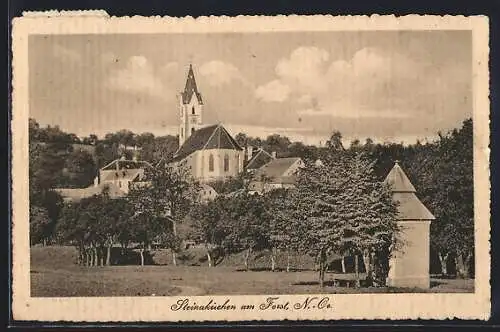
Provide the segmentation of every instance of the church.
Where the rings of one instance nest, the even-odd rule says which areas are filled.
[[[228,131],[220,124],[204,126],[203,121],[204,102],[201,94],[198,89],[192,65],[190,65],[184,89],[178,96],[179,117],[180,121],[179,130],[179,147],[170,163],[177,166],[188,167],[193,177],[197,180],[204,183],[217,180],[223,180],[232,177],[234,177],[243,172],[245,151],[238,144]]]

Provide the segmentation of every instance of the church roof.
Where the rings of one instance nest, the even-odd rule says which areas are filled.
[[[258,169],[255,173],[255,179],[258,181],[261,177],[265,177],[273,181],[290,181],[291,175],[287,174],[286,173],[292,165],[301,160],[300,158],[296,157],[291,157],[287,158],[277,158],[273,159],[269,162],[263,166]]]
[[[220,125],[213,125],[201,128],[197,130],[190,136],[188,138],[175,154],[172,161],[178,161],[183,159],[198,150],[215,149],[222,149],[243,150],[231,136],[223,126],[219,124]]]
[[[252,157],[248,162],[247,166],[246,164],[246,169],[257,169],[261,167],[271,161],[274,158],[268,152],[261,148],[252,156]]]
[[[434,220],[435,218],[432,214],[418,198],[416,195],[416,190],[398,163],[397,161],[393,168],[389,173],[385,180],[387,184],[391,185],[391,189],[393,193],[393,197],[394,201],[398,202],[398,220]]]
[[[203,104],[202,98],[197,88],[197,86],[193,70],[191,63],[190,65],[186,82],[185,88],[183,92],[181,92],[182,99],[182,103],[185,104],[189,104],[191,100],[193,95],[196,95],[197,99],[200,104]]]

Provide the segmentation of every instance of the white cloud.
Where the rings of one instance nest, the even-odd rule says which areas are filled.
[[[330,61],[330,54],[325,50],[315,47],[299,47],[277,62],[275,70],[277,77],[270,82],[256,89],[256,96],[263,100],[284,102],[291,96],[292,107],[296,107],[298,115],[307,117],[328,116],[339,118],[369,118],[373,117],[390,118],[405,118],[412,110],[428,106],[419,106],[425,103],[429,104],[435,99],[442,98],[438,95],[449,90],[446,83],[442,83],[439,73],[429,71],[429,64],[420,63],[403,54],[370,47],[360,49],[349,58]],[[414,97],[434,90],[434,99],[424,100]],[[450,81],[453,75],[445,74],[445,82]],[[283,90],[281,94],[276,92],[272,93],[272,88],[277,91]]]
[[[152,96],[163,98],[171,98],[173,92],[171,91],[165,86],[160,78],[156,76],[154,68],[148,61],[146,57],[140,55],[130,57],[127,62],[125,67],[114,71],[109,78],[106,85],[111,89],[121,91],[136,93],[143,93]]]
[[[324,76],[323,69],[323,65],[329,60],[329,53],[325,50],[315,47],[299,47],[293,51],[289,57],[279,60],[275,69],[277,76],[286,84],[297,89],[302,92],[315,92],[324,89],[323,83],[321,78]]]
[[[165,76],[169,76],[176,72],[178,69],[179,71],[179,64],[176,62],[170,62],[160,68],[160,70],[161,74]]]
[[[274,80],[264,85],[260,86],[255,90],[255,94],[257,98],[266,101],[282,102],[286,100],[290,94],[290,90],[289,86],[282,83],[278,80]]]
[[[313,101],[313,97],[309,94],[305,94],[301,96],[297,99],[297,101],[298,103],[307,104],[311,103]]]
[[[317,109],[308,108],[296,111],[298,115],[307,116],[311,116],[315,117],[320,116],[333,116],[339,118],[349,119],[350,118],[354,119],[361,118],[388,118],[392,119],[399,118],[409,118],[410,114],[406,112],[395,110],[388,110],[384,111],[363,109],[351,109],[351,112],[339,111],[338,113],[334,108],[317,110]]]
[[[234,80],[237,80],[245,83],[246,82],[242,75],[237,67],[230,63],[223,62],[223,61],[214,60],[204,63],[199,69],[200,74],[204,76],[209,84],[213,86],[218,86],[230,83]]]

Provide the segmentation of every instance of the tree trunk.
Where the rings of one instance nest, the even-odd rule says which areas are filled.
[[[94,258],[93,245],[91,244],[89,249],[89,253],[90,259],[89,266],[92,267],[94,266]]]
[[[175,266],[177,266],[176,253],[174,249],[172,249],[172,264]]]
[[[320,288],[323,289],[324,287],[324,274],[323,261],[320,261],[318,265],[319,265],[319,278]]]
[[[248,271],[249,269],[249,258],[251,249],[249,247],[246,252],[244,260],[245,270]]]
[[[176,248],[172,248],[172,262],[174,266],[177,266],[176,252]],[[172,228],[174,237],[177,237],[177,233],[176,222],[172,217]]]
[[[90,249],[86,248],[84,250],[84,256],[85,261],[84,263],[86,267],[87,265],[87,268],[90,264],[90,261],[89,250]]]
[[[140,265],[143,266],[144,266],[144,248],[140,248],[142,249],[139,249],[140,257]]]
[[[468,279],[469,275],[468,267],[465,262],[463,258],[463,256],[460,252],[455,258],[455,260],[457,275],[459,278]]]
[[[276,261],[275,260],[276,252],[274,248],[273,248],[271,252],[271,271],[274,272],[275,270]]]
[[[290,272],[290,252],[288,248],[287,250],[287,261],[286,272]]]
[[[355,255],[355,272],[356,284],[356,288],[359,288],[360,286],[359,266],[359,260],[358,255]]]
[[[448,253],[445,254],[440,251],[438,254],[441,268],[441,273],[444,277],[445,276],[448,274],[447,267]]]
[[[106,266],[110,266],[111,264],[111,253],[112,245],[108,244],[107,248],[106,257]]]
[[[94,246],[93,249],[93,259],[94,265],[92,266],[98,266],[98,251],[96,246]]]
[[[467,277],[470,278],[471,276],[471,271],[470,273],[471,267],[471,261],[473,257],[473,255],[469,253],[465,261],[465,269],[467,273]]]
[[[100,266],[102,267],[104,266],[105,254],[105,247],[103,246],[101,246],[99,251],[100,255],[99,254]]]
[[[363,257],[363,262],[365,269],[365,273],[366,271],[367,275],[371,272],[370,269],[370,252],[367,250],[363,250],[362,259]]]
[[[341,265],[342,273],[344,273],[345,275],[346,271],[345,258],[344,254],[341,259]]]
[[[211,252],[207,250],[207,255],[208,267],[212,267],[212,259],[210,253]]]

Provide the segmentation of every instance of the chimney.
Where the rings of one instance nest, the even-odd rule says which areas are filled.
[[[271,154],[271,156],[275,159],[276,159],[277,155],[276,151],[272,151]]]
[[[253,146],[247,146],[247,161],[251,159],[253,155]]]

